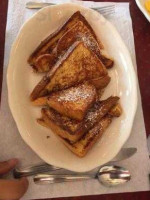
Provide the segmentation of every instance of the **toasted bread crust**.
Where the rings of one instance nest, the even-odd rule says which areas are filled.
[[[39,46],[32,54],[28,60],[29,63],[36,71],[41,72],[46,72],[50,70],[53,65],[57,62],[58,58],[58,57],[62,56],[71,45],[76,41],[84,41],[88,46],[92,50],[93,50],[102,61],[105,66],[109,68],[113,66],[113,60],[103,55],[100,49],[103,49],[103,45],[101,43],[97,38],[92,28],[85,18],[79,11],[75,12],[64,25],[54,33],[52,34],[42,42]],[[43,57],[37,58],[40,56],[44,54],[50,54],[50,56],[48,57]],[[40,64],[44,62],[44,67]],[[88,38],[88,43],[87,41]]]
[[[56,63],[57,59],[56,54],[54,53],[50,53],[52,54],[43,54],[38,57],[35,62],[35,63],[34,67],[33,65],[34,71],[41,73],[44,73],[49,71],[54,64]]]
[[[76,42],[69,48],[67,52],[56,64],[45,77],[41,80],[39,84],[35,87],[30,96],[31,101],[33,101],[38,98],[42,96],[44,96],[52,92],[62,90],[78,84],[84,81],[85,80],[90,80],[95,78],[99,78],[107,75],[107,71],[105,67],[95,54],[92,52],[87,48],[86,48],[82,42]]]
[[[95,78],[88,81],[96,87],[96,89],[101,90],[105,88],[105,86],[106,88],[109,83],[110,83],[111,79],[108,75],[98,78]]]
[[[60,117],[58,113],[57,112],[57,116],[55,115],[55,111],[49,110],[45,108],[43,108],[42,111],[42,118],[38,119],[37,120],[38,123],[41,124],[41,119],[44,119],[47,124],[48,124],[48,128],[49,128],[53,131],[54,129],[55,134],[69,141],[73,144],[74,143],[78,141],[83,135],[85,133],[84,129],[83,129],[79,131],[75,131],[81,127],[80,122],[79,122],[75,120],[67,119],[64,117]],[[60,121],[56,121],[56,119],[58,120]],[[70,131],[66,130],[69,129]]]
[[[57,51],[57,55],[59,56],[65,53],[65,52],[73,43],[77,41],[81,41],[92,51],[96,54],[105,66],[106,68],[110,68],[113,66],[114,62],[114,61],[104,54],[103,51],[100,50],[103,49],[103,46],[94,35],[95,34],[93,30],[92,35],[91,33],[91,29],[89,29],[89,26],[85,25],[85,22],[83,21],[79,21],[79,22],[75,24],[72,28],[67,31],[58,42],[58,43],[54,51]]]
[[[103,134],[107,128],[111,123],[112,121],[112,117],[108,115],[103,118],[102,118],[98,124],[88,132],[78,141],[76,143],[72,144],[67,140],[63,138],[59,135],[62,141],[66,146],[67,147],[76,155],[80,157],[84,157],[87,153],[98,140]],[[57,130],[58,127],[53,123],[48,124],[43,118],[38,120],[39,123],[44,126],[47,127],[51,128],[51,129],[54,133],[56,129]]]
[[[116,106],[117,103],[119,99],[118,97],[111,97],[107,99],[101,102],[101,101],[96,102],[92,108],[90,109],[89,110],[84,120],[80,122],[81,121],[74,120],[64,116],[60,114],[52,109],[48,108],[43,108],[42,111],[42,116],[44,119],[44,115],[52,122],[50,123],[54,123],[57,128],[55,131],[56,134],[61,135],[61,137],[68,139],[72,144],[82,137],[84,133],[85,133],[89,130],[97,123],[101,120],[101,118],[105,116],[106,114],[110,112],[111,116],[116,117],[116,112],[113,111],[116,110],[119,105]],[[117,117],[119,113],[117,111]],[[112,113],[111,111],[112,109]]]
[[[101,96],[103,92],[102,93],[102,89],[104,89],[110,82],[111,78],[107,75],[106,76],[94,79],[89,80],[89,84],[90,83],[95,86],[95,87],[98,91],[100,93],[100,97]],[[32,102],[33,105],[36,106],[45,106],[47,103],[47,96],[43,96],[45,97],[40,97],[33,101]],[[45,95],[49,94],[47,92],[46,91]]]
[[[35,66],[34,65],[36,61],[37,57],[43,54],[51,53],[52,51],[56,46],[58,41],[63,35],[70,27],[71,26],[77,22],[75,21],[78,21],[80,17],[79,11],[77,12],[75,12],[64,25],[57,30],[53,33],[51,34],[43,41],[41,43],[37,48],[31,55],[28,60],[28,62],[31,66]]]
[[[73,144],[70,144],[70,142],[66,140],[62,139],[62,142],[75,154],[80,157],[84,157],[87,153],[100,138],[101,138],[105,131],[111,123],[112,121],[112,117],[110,116],[104,116],[106,117],[102,118],[100,122],[93,128],[88,132],[77,142]]]
[[[42,108],[41,112],[43,118],[43,115],[47,115],[48,118],[52,121],[58,126],[64,130],[68,132],[69,132],[70,135],[76,135],[77,132],[80,128],[82,124],[83,123],[77,120],[71,119],[58,113],[58,112],[51,108]]]
[[[114,117],[120,117],[120,115],[121,115],[123,111],[121,106],[118,102],[108,113],[110,115]]]
[[[96,88],[92,85],[87,82],[84,83],[79,85],[75,87],[72,87],[68,89],[54,93],[47,98],[47,103],[50,107],[54,109],[61,114],[76,120],[83,120],[84,117],[89,108],[91,107],[96,100],[97,96]]]
[[[71,133],[66,130],[59,127],[61,126],[58,126],[58,124],[55,120],[54,122],[53,115],[54,114],[50,112],[44,108],[42,110],[42,119],[44,119],[44,121],[48,124],[48,128],[52,127],[51,128],[51,129],[56,131],[54,132],[59,136],[70,141],[70,143],[74,143],[79,140],[82,136],[83,134],[80,132],[79,132],[75,134],[69,134]],[[75,126],[79,126],[79,125],[77,122],[76,124],[74,119],[74,127]],[[37,119],[37,122],[40,123],[41,119]]]
[[[118,97],[109,97],[108,99],[101,101],[96,101],[92,108],[89,109],[83,121],[79,121],[71,119],[60,114],[56,111],[50,108],[44,108],[45,111],[51,120],[52,120],[59,126],[63,129],[67,131],[71,134],[75,134],[78,132],[85,132],[90,129],[103,117],[108,113],[114,117],[118,117],[119,113],[118,107],[119,109],[120,107],[121,106],[117,103],[119,99]],[[120,114],[121,116],[121,111]],[[117,109],[117,113],[116,111]]]

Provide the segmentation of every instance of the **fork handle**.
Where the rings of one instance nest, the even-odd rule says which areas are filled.
[[[40,2],[42,3],[33,2],[29,2],[27,3],[26,4],[26,8],[31,9],[40,9],[46,7],[46,6],[55,5],[54,3],[44,3]]]
[[[16,168],[14,169],[13,174],[14,178],[18,178],[30,176],[45,172],[55,171],[56,170],[60,170],[61,168],[53,166],[54,165],[45,164],[47,163],[43,163],[41,164],[30,166],[26,168]]]

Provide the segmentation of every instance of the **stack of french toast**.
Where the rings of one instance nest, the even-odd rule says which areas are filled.
[[[111,96],[105,100],[101,100],[102,93],[109,83],[111,79],[108,74],[108,70],[113,67],[114,63],[113,59],[108,56],[109,55],[104,54],[105,50],[103,45],[96,35],[91,26],[80,12],[78,10],[70,17],[66,23],[55,32],[46,38],[37,48],[28,59],[28,62],[37,73],[45,73],[42,79],[33,90],[30,96],[32,104],[36,106],[42,106],[41,111],[41,118],[37,119],[37,122],[43,126],[51,129],[72,152],[78,156],[81,157],[85,156],[86,154],[103,134],[114,118],[120,116],[122,111],[119,102],[119,97],[115,96]]]

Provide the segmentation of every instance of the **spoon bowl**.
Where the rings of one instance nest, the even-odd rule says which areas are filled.
[[[103,166],[105,167],[101,167],[97,175],[99,182],[100,182],[104,185],[108,187],[110,187],[122,184],[129,181],[131,179],[131,175],[129,171],[126,169],[122,167],[116,166]]]

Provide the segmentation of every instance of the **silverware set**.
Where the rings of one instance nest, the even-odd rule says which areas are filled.
[[[58,172],[55,170],[61,170],[63,169],[52,165],[49,165],[45,163],[34,165],[24,168],[15,168],[13,172],[14,177],[17,178],[25,177],[30,176],[34,176],[33,179],[36,184],[48,184],[66,182],[72,181],[76,181],[90,179],[98,179],[100,183],[101,183],[106,186],[113,186],[121,184],[126,182],[130,180],[131,178],[130,172],[126,169],[122,167],[112,165],[112,163],[130,158],[132,156],[137,152],[137,148],[123,148],[117,155],[114,159],[111,160],[111,162],[104,166],[100,166],[96,173],[92,173],[92,174],[88,172],[86,173],[76,173],[65,170],[65,174],[53,174],[51,173],[55,171]]]

